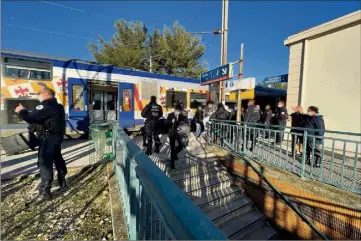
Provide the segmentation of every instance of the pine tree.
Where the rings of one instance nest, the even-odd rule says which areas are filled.
[[[155,28],[150,35],[144,24],[140,22],[132,23],[128,23],[124,20],[120,20],[115,23],[116,32],[108,43],[103,38],[99,37],[99,42],[100,48],[94,43],[89,43],[89,48],[93,55],[96,61],[106,64],[113,64],[120,67],[127,66],[146,71],[150,70],[150,57],[152,60],[152,71],[154,72],[173,75],[198,78],[200,74],[206,70],[205,65],[200,62],[204,54],[205,48],[198,36],[193,36],[189,33],[181,26],[176,21],[173,25],[171,29],[165,26],[162,32]]]

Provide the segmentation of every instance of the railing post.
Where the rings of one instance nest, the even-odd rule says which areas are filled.
[[[129,193],[130,199],[129,230],[129,239],[132,240],[137,240],[139,236],[138,237],[138,232],[137,228],[138,226],[138,222],[137,218],[139,218],[138,211],[139,205],[138,207],[139,199],[139,179],[137,178],[136,171],[136,164],[134,160],[130,160],[130,181],[129,179],[130,186]]]
[[[243,152],[246,152],[248,142],[247,137],[247,124],[244,124],[243,139]]]
[[[304,178],[305,170],[306,166],[307,150],[307,132],[308,131],[304,130],[303,137],[302,158],[301,175],[300,173],[301,178]]]

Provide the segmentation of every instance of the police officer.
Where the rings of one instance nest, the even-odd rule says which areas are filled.
[[[65,131],[65,113],[63,105],[58,103],[55,97],[55,92],[49,88],[45,88],[39,92],[39,100],[42,102],[34,110],[30,112],[27,110],[20,104],[16,107],[15,112],[19,113],[19,117],[30,124],[36,123],[36,130],[40,143],[38,153],[38,166],[40,170],[41,181],[40,184],[39,194],[34,201],[37,202],[51,199],[51,186],[53,179],[53,162],[55,162],[58,173],[58,178],[61,190],[63,190],[67,188],[65,177],[67,171],[65,162],[61,155],[61,145]]]
[[[177,104],[174,109],[174,112],[170,113],[167,117],[167,122],[169,129],[168,137],[169,137],[171,152],[170,159],[171,169],[175,169],[175,161],[178,160],[178,155],[184,148],[187,144],[189,132],[188,125],[188,120],[187,116],[184,115],[184,109],[181,104]],[[177,146],[175,145],[178,144]]]
[[[255,101],[253,100],[249,100],[248,103],[248,107],[244,118],[245,122],[252,123],[257,123],[260,121],[261,117],[261,113],[259,109],[255,106]],[[250,151],[253,151],[253,149],[255,145],[255,143],[253,139],[257,137],[257,133],[255,133],[257,130],[253,128],[258,126],[250,124],[249,123],[249,127],[254,127],[252,128],[247,128],[246,133],[247,137],[247,142],[250,141],[251,141],[251,146]],[[242,148],[243,150],[243,145]]]
[[[286,124],[287,124],[288,114],[287,110],[285,106],[285,102],[283,100],[279,100],[275,114],[275,116],[276,122],[278,126],[277,130],[279,131],[276,134],[276,139],[275,141],[276,145],[281,145],[283,140],[284,132]]]
[[[160,142],[159,133],[157,129],[157,124],[159,120],[163,115],[163,111],[161,106],[156,102],[156,98],[155,96],[151,96],[150,103],[144,107],[144,108],[141,113],[141,117],[146,118],[146,129],[145,129],[147,137],[147,149],[146,154],[150,156],[151,154],[152,156],[152,147],[153,139],[154,137],[155,145],[155,152],[159,154],[160,148]]]

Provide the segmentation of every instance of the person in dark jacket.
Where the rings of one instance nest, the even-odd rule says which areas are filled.
[[[159,153],[161,144],[159,136],[158,125],[159,120],[163,115],[163,111],[161,106],[156,102],[156,98],[155,96],[151,96],[150,103],[146,105],[143,109],[141,113],[141,116],[146,119],[146,124],[145,129],[147,137],[147,149],[146,154],[150,156],[151,154],[152,156],[152,148],[153,140],[154,138],[155,144],[155,153]]]
[[[253,151],[255,144],[255,143],[254,139],[257,138],[257,133],[255,132],[259,131],[255,129],[256,125],[252,125],[254,122],[254,124],[259,122],[261,118],[260,111],[260,110],[256,108],[254,100],[249,100],[248,102],[248,106],[247,111],[245,115],[244,121],[246,122],[248,126],[246,132],[246,136],[248,137],[246,141],[251,141],[251,146],[249,150],[252,151]],[[242,149],[243,151],[243,147],[242,145]]]
[[[191,122],[191,132],[195,133],[196,137],[199,137],[201,134],[205,129],[203,121],[203,106],[200,104],[197,109],[193,118]]]
[[[266,105],[265,110],[263,117],[263,122],[265,125],[265,137],[266,139],[269,138],[269,129],[270,131],[269,125],[271,124],[271,120],[273,116],[273,113],[271,109],[270,105]]]
[[[229,120],[230,116],[230,113],[227,111],[222,103],[219,103],[217,107],[217,110],[210,116],[210,120],[226,121]],[[216,140],[220,138],[221,142],[222,140],[222,139],[228,136],[228,132],[227,127],[222,125],[221,128],[215,129],[216,133],[217,134],[213,137],[216,137]]]
[[[285,106],[285,102],[282,100],[281,99],[278,103],[277,108],[275,114],[276,124],[278,125],[275,142],[276,145],[281,145],[283,140],[285,127],[287,123],[288,115],[287,110]]]
[[[230,120],[232,121],[236,121],[237,119],[237,110],[235,106],[231,108],[230,113]]]
[[[303,108],[300,106],[298,106],[293,108],[294,112],[290,115],[291,119],[291,127],[293,127],[290,132],[291,132],[292,144],[292,155],[296,154],[300,156],[302,153],[303,134],[303,130],[296,128],[304,128],[307,115],[303,114]],[[295,149],[296,145],[298,146],[297,150]],[[297,153],[294,152],[296,151]]]
[[[14,111],[18,113],[20,118],[30,124],[36,123],[35,127],[40,143],[38,151],[38,166],[40,170],[40,174],[41,180],[40,184],[39,195],[29,203],[27,205],[33,204],[42,201],[50,200],[52,198],[51,189],[53,178],[53,164],[55,161],[58,174],[58,178],[61,191],[66,191],[67,186],[65,177],[67,173],[67,170],[65,162],[61,154],[61,145],[65,132],[65,111],[63,105],[57,102],[54,91],[48,88],[44,88],[39,93],[39,98],[41,102],[33,111],[28,111],[20,104]]]
[[[313,159],[313,164],[315,167],[319,167],[321,163],[321,153],[323,142],[323,137],[325,133],[325,127],[324,120],[322,115],[319,115],[319,110],[318,108],[314,106],[310,106],[307,113],[308,117],[305,122],[305,127],[307,130],[307,145],[306,149],[307,153],[307,162],[310,166],[311,164],[311,154],[314,154]]]
[[[222,120],[229,120],[230,116],[230,113],[227,111],[222,103],[219,103],[217,107],[217,110],[211,115],[210,119],[213,120],[211,119]]]
[[[170,113],[167,117],[167,122],[169,129],[168,137],[169,137],[171,153],[170,155],[170,159],[171,169],[175,169],[175,161],[178,160],[178,154],[186,147],[188,140],[188,134],[189,134],[187,130],[188,125],[188,121],[187,117],[183,114],[185,112],[184,111],[183,107],[179,104],[177,104],[174,109],[174,112]]]

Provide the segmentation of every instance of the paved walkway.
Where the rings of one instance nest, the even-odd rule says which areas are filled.
[[[1,180],[7,179],[15,175],[19,175],[35,173],[39,172],[37,165],[37,151],[26,151],[17,155],[7,156],[3,150],[1,150]],[[65,140],[62,145],[62,155],[66,162],[68,167],[76,167],[89,165],[92,159],[92,155],[94,154],[94,149],[92,143],[88,140]]]

